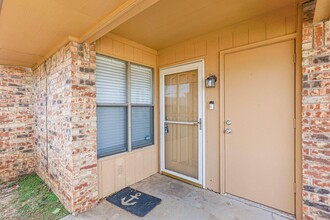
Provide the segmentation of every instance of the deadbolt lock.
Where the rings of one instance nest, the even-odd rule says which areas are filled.
[[[226,122],[226,125],[231,125],[232,123],[232,121],[230,120],[226,120],[225,124]]]
[[[232,132],[232,130],[230,129],[225,129],[225,133],[227,134],[231,134]]]

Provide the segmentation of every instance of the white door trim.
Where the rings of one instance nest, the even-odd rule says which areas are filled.
[[[196,61],[182,64],[164,68],[160,68],[160,144],[161,148],[160,153],[160,168],[161,172],[164,172],[203,186],[205,189],[205,116],[204,93],[204,60],[198,60]],[[201,121],[201,131],[199,128],[199,132],[198,167],[198,179],[191,178],[185,175],[168,170],[165,167],[165,149],[164,126],[165,109],[164,90],[165,76],[168,75],[191,70],[198,70],[198,114]]]

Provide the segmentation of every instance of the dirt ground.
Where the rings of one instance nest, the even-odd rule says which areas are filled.
[[[35,174],[30,174],[15,181],[6,183],[4,184],[0,184],[0,220],[30,219],[33,220],[55,220],[60,219],[65,216],[69,214],[69,213],[60,202],[56,196],[44,182]]]
[[[17,185],[12,182],[0,185],[0,218],[1,220],[8,219],[19,219],[19,214],[16,205],[17,202],[19,197],[17,189],[18,185]]]

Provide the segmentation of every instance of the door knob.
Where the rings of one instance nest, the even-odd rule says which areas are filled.
[[[225,133],[227,134],[231,134],[232,132],[232,130],[230,129],[225,129]]]
[[[231,125],[232,123],[232,121],[230,120],[226,120],[225,124],[226,122],[226,125]]]

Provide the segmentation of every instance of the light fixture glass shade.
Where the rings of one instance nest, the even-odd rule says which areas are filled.
[[[205,81],[206,88],[215,88],[215,82],[217,81],[217,77],[214,75],[212,75],[208,77]]]

